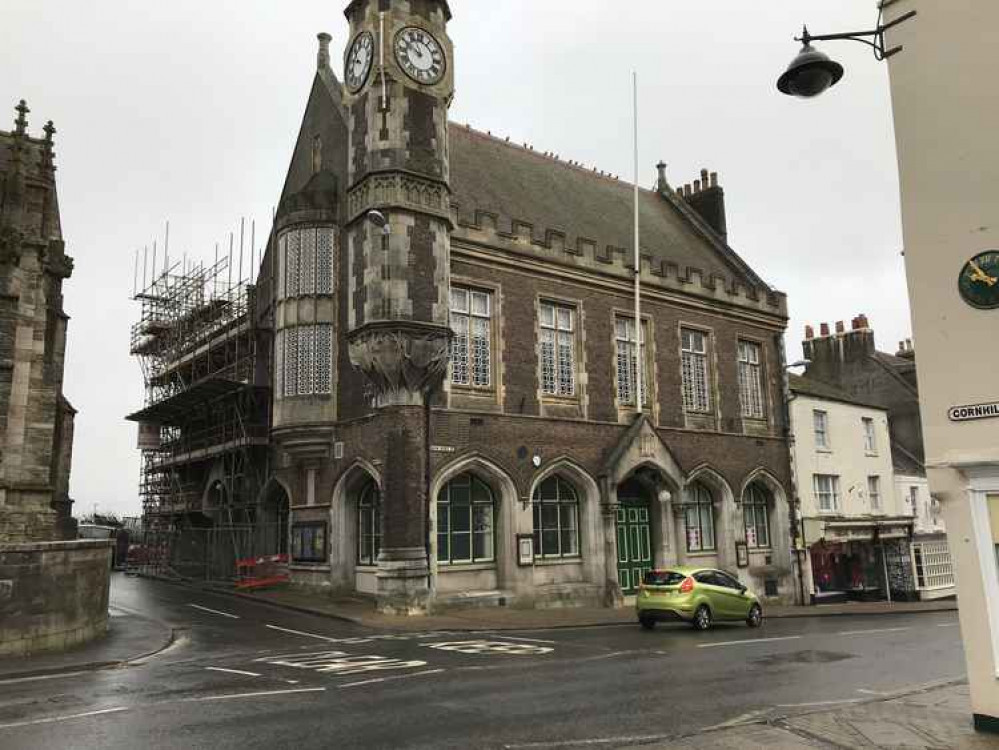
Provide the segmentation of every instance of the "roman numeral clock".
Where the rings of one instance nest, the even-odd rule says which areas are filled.
[[[404,72],[411,78],[421,84],[430,85],[437,83],[443,78],[446,62],[440,43],[426,30],[416,27],[406,27],[399,32],[396,38],[394,47],[397,61]]]

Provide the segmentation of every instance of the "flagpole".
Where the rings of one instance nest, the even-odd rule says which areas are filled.
[[[635,334],[635,366],[636,370],[635,387],[636,413],[640,415],[643,411],[642,396],[643,364],[641,315],[640,260],[639,205],[639,160],[638,137],[638,105],[637,72],[633,72],[634,176],[634,312]]]

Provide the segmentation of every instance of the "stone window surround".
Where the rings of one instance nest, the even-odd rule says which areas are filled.
[[[771,370],[770,353],[766,340],[739,331],[735,334],[736,352],[736,384],[740,383],[738,369],[740,365],[739,352],[739,344],[744,343],[754,344],[759,347],[759,366],[761,406],[763,414],[760,418],[744,416],[740,397],[740,414],[744,424],[744,430],[747,423],[756,423],[762,425],[768,425],[773,414],[772,395],[769,377]]]
[[[500,393],[502,388],[503,364],[502,360],[503,348],[502,330],[503,326],[503,303],[502,286],[496,283],[465,276],[453,274],[450,278],[448,301],[448,307],[450,311],[450,288],[456,287],[485,292],[490,295],[490,316],[491,382],[489,386],[478,387],[470,384],[457,384],[452,381],[449,373],[445,381],[445,388],[450,391],[466,393],[470,395],[481,396]]]
[[[658,368],[655,321],[653,316],[643,311],[641,316],[645,337],[645,368],[642,373],[648,376],[642,379],[645,393],[643,408],[655,424],[659,424],[658,393]],[[625,318],[634,323],[634,308],[612,307],[610,311],[610,341],[612,356],[614,403],[620,419],[636,413],[635,403],[622,404],[619,399],[617,371],[617,346],[616,323],[618,318]]]
[[[717,357],[717,347],[715,343],[716,332],[714,328],[703,324],[689,321],[682,318],[677,321],[676,328],[676,342],[678,357],[677,364],[680,386],[680,403],[683,404],[683,358],[682,339],[684,329],[697,331],[705,335],[706,343],[706,362],[708,369],[708,385],[711,402],[709,412],[694,412],[683,409],[688,427],[706,427],[702,423],[691,424],[692,419],[696,421],[707,420],[716,428],[720,414],[720,395],[719,372]]]
[[[583,405],[586,401],[585,396],[586,379],[585,374],[585,313],[582,299],[539,293],[535,294],[535,338],[537,393],[539,403]],[[573,331],[574,357],[574,393],[570,396],[545,393],[543,389],[542,362],[542,348],[541,305],[545,303],[571,308],[574,316]]]

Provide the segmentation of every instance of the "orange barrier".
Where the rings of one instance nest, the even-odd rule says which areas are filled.
[[[289,557],[286,553],[276,555],[236,560],[237,579],[236,589],[249,589],[263,587],[288,582],[290,578],[288,569]]]

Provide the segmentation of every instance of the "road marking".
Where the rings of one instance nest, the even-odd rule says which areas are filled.
[[[492,633],[493,636],[500,639],[505,640],[521,641],[531,643],[557,644],[559,641],[551,640],[530,638],[509,636],[501,633]]]
[[[823,701],[817,702],[790,704],[778,704],[777,708],[799,708],[816,707],[840,705],[852,704],[864,702],[867,700],[866,699],[859,698],[855,699],[850,699]]]
[[[791,636],[751,639],[747,639],[700,644],[699,643],[698,648],[706,648],[721,647],[737,645],[745,645],[770,642],[793,640],[803,638],[799,635]]]
[[[420,644],[426,648],[456,652],[464,654],[470,654],[499,653],[517,655],[540,655],[551,653],[554,649],[547,647],[526,644],[508,643],[497,641],[474,640],[472,641],[459,641],[425,644]]]
[[[267,657],[253,660],[277,666],[281,666],[315,671],[323,674],[346,675],[377,671],[414,669],[427,666],[427,662],[422,660],[404,661],[399,659],[376,655],[350,655],[341,651],[326,651],[328,652],[308,653],[279,658]]]
[[[73,677],[92,673],[87,671],[74,671],[61,673],[32,676],[17,678],[0,679],[0,685],[45,680],[57,679]]]
[[[937,627],[946,628],[959,626],[959,623],[941,623],[943,624],[938,624]]]
[[[4,724],[0,724],[0,729],[4,729],[58,722],[125,711],[128,710],[128,707],[114,707],[110,708],[70,715],[52,717]]]
[[[238,694],[231,694],[212,696],[207,696],[184,699],[184,702],[198,702],[263,697],[316,692],[323,692],[327,689],[324,687],[310,688],[266,691]]]
[[[766,708],[748,712],[727,721],[711,726],[699,731],[705,732],[734,727],[750,723],[754,723],[761,717],[770,712],[770,708]]]
[[[197,604],[189,603],[188,606],[200,610],[233,619],[240,619],[240,617],[236,615],[208,608]]]
[[[613,745],[627,743],[644,743],[663,740],[675,739],[676,735],[661,734],[659,735],[624,736],[613,737],[547,742],[538,742],[518,744],[509,744],[502,746],[507,750],[512,750],[534,748],[549,748],[607,745]]]
[[[837,635],[842,636],[863,635],[881,633],[900,632],[909,630],[909,627],[898,627],[896,628],[891,628],[871,629],[865,630],[843,631],[839,632]]]
[[[339,688],[347,688],[385,682],[411,678],[419,676],[436,674],[444,672],[444,669],[433,669],[404,675],[400,675],[388,677],[377,678],[339,685]]]
[[[888,693],[866,689],[857,689],[857,692],[867,695],[882,696],[890,695],[892,693]]]
[[[329,637],[305,632],[281,627],[268,624],[264,626],[270,629],[298,635],[336,643],[339,639]]]
[[[230,669],[213,667],[205,667],[206,670],[211,671],[255,677],[260,677],[262,674],[247,671]]]

